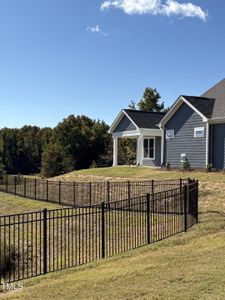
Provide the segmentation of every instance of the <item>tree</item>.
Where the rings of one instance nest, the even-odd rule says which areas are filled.
[[[140,110],[143,111],[159,112],[164,111],[165,107],[164,108],[164,103],[159,103],[161,97],[157,90],[149,87],[146,87],[142,99],[139,101],[137,105]]]
[[[1,136],[0,139],[0,178],[1,180],[4,174],[4,166],[2,161],[3,149],[3,144]]]
[[[71,161],[70,156],[66,154],[65,150],[59,144],[55,143],[50,143],[45,149],[42,155],[42,170],[41,168],[42,174],[46,177],[51,177],[59,175],[69,171],[72,170],[71,165]]]
[[[80,169],[89,168],[93,161],[98,161],[99,157],[104,153],[105,147],[108,143],[109,136],[108,131],[109,127],[103,122],[93,120],[85,116],[77,116],[71,115],[58,124],[54,131],[57,142],[61,145],[70,156],[73,161],[73,169]]]
[[[136,110],[137,108],[136,109],[136,104],[132,99],[131,102],[128,106],[130,109]]]

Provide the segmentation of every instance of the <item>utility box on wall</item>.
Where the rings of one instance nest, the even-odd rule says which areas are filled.
[[[181,163],[186,162],[187,161],[187,157],[186,153],[181,153]]]

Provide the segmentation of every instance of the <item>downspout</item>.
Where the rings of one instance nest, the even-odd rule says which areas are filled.
[[[164,161],[164,128],[160,126],[159,127],[162,133],[161,140],[161,167],[163,165]]]
[[[209,162],[209,123],[207,120],[206,125],[206,167],[208,166]]]

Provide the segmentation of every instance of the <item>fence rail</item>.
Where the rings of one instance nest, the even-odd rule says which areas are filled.
[[[90,206],[106,202],[106,203],[125,199],[129,199],[150,193],[151,194],[182,187],[188,183],[188,179],[180,179],[161,181],[152,180],[144,181],[127,181],[123,182],[119,181],[85,182],[74,182],[56,181],[33,179],[20,176],[4,176],[0,182],[0,191],[37,200],[55,202],[63,205],[80,206]]]
[[[84,207],[73,207],[51,210],[5,216],[0,216],[0,285],[4,282],[12,282],[58,270],[72,267],[115,255],[138,247],[158,241],[186,230],[198,222],[198,182],[193,180],[181,187],[118,201],[110,202],[103,202],[99,205],[95,205]]]

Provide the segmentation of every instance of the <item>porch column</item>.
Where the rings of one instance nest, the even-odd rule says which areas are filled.
[[[140,135],[137,140],[137,163],[138,165],[142,165],[143,147],[143,135]]]
[[[113,137],[113,166],[117,166],[118,162],[118,139],[117,137]]]

